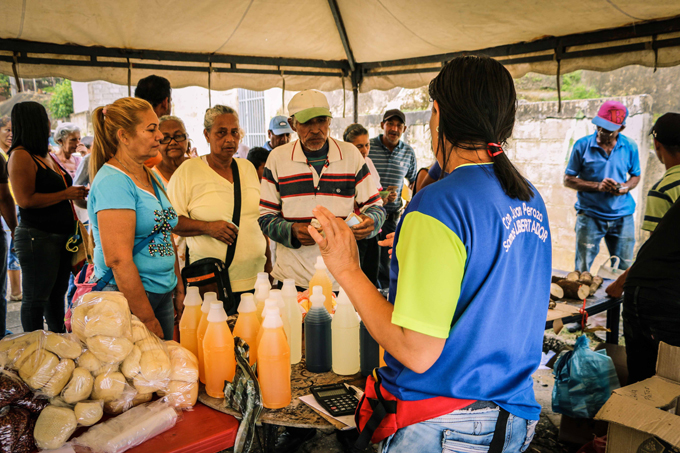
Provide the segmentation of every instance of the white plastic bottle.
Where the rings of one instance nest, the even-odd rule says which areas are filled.
[[[302,351],[302,314],[297,299],[297,290],[294,279],[285,279],[281,293],[284,301],[286,305],[286,309],[290,325],[290,334],[288,338],[290,349],[291,364],[296,364],[301,361]]]
[[[269,274],[265,272],[259,272],[257,275],[257,279],[255,284],[255,288],[257,288],[257,284],[258,285],[262,283],[266,283],[268,287],[268,289],[271,289],[271,284],[269,278]]]
[[[336,311],[331,324],[332,336],[332,368],[333,372],[339,375],[354,375],[360,371],[360,326],[357,314],[343,288],[341,288],[336,300],[337,304]]]
[[[281,290],[277,289],[272,289],[269,293],[269,297],[277,300],[280,315],[282,319],[284,332],[287,339],[290,335],[290,325],[288,311],[286,310],[286,306],[282,296]]]
[[[268,283],[261,283],[257,285],[256,283],[254,296],[256,304],[257,313],[260,324],[263,320],[263,316],[264,304],[265,300],[269,297],[269,290]]]

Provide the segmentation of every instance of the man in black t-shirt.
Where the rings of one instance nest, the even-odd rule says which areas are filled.
[[[6,160],[0,156],[0,212],[13,236],[17,223],[17,219],[14,201],[9,189],[8,173]],[[7,249],[8,241],[6,240],[4,228],[0,228],[0,339],[4,337],[6,332],[6,320],[7,310],[6,289],[7,269],[8,247]]]
[[[680,346],[680,233],[680,198],[667,212],[650,237],[640,249],[636,259],[629,271],[624,286],[623,320],[629,375],[628,385],[653,376],[655,372],[659,341],[675,346]]]

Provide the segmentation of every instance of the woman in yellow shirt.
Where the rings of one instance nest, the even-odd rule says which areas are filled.
[[[260,186],[256,170],[248,160],[234,157],[241,138],[238,115],[232,108],[220,104],[206,111],[204,122],[204,135],[211,148],[208,155],[186,161],[176,170],[169,182],[168,195],[179,217],[179,222],[173,233],[187,237],[189,265],[205,258],[214,258],[225,261],[227,249],[237,238],[234,258],[229,268],[230,283],[236,301],[240,301],[240,293],[253,291],[258,272],[266,270],[271,265],[266,240],[257,222],[259,214]],[[240,179],[241,193],[240,221],[238,227],[232,223],[234,204],[234,180],[232,170],[232,161],[236,162]],[[237,307],[233,306],[229,314],[235,313]]]

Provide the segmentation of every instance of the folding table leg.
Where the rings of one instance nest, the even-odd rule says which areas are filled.
[[[606,342],[612,344],[618,344],[619,336],[619,327],[621,311],[621,304],[616,304],[615,306],[607,311],[607,327],[611,331],[606,333]]]

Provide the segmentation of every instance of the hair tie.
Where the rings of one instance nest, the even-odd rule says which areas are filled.
[[[104,107],[102,111],[103,115],[106,116],[107,114],[107,107]]]
[[[501,145],[494,143],[488,143],[487,152],[488,153],[490,157],[494,157],[504,152],[502,148]],[[491,152],[491,148],[498,148],[498,151],[497,151],[493,153]]]

